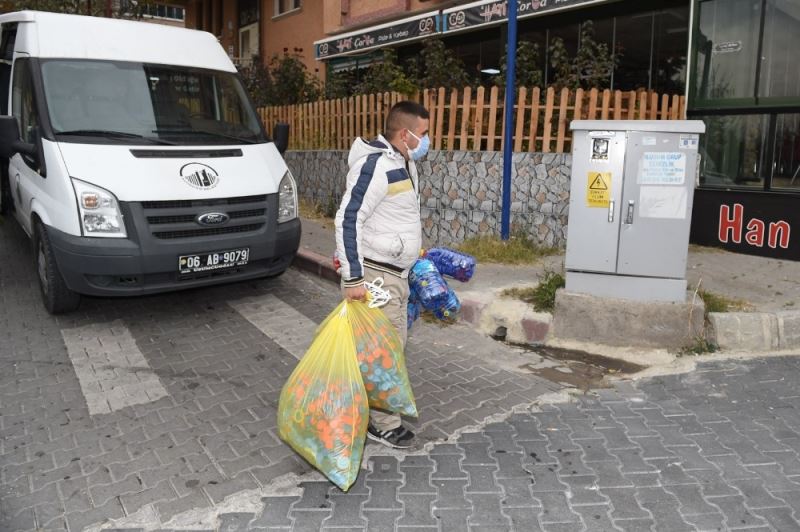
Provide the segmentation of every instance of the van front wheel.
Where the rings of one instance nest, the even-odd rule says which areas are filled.
[[[41,222],[36,224],[34,241],[35,263],[43,302],[48,312],[52,314],[59,314],[69,312],[77,309],[80,303],[80,295],[68,288],[58,268],[46,228]]]

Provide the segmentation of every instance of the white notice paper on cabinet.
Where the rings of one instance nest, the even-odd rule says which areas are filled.
[[[652,218],[685,219],[687,215],[687,189],[683,187],[663,186],[642,186],[640,189],[639,206],[639,216],[643,218]]]

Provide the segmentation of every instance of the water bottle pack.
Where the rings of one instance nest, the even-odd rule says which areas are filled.
[[[473,276],[476,266],[476,261],[474,257],[460,252],[445,248],[432,248],[420,259],[413,265],[409,273],[410,293],[408,307],[408,323],[409,329],[423,309],[432,312],[436,318],[445,321],[454,321],[461,309],[461,304],[456,294],[448,285],[442,275],[446,275],[463,282],[469,281]]]
[[[410,287],[416,294],[419,301],[424,308],[432,311],[444,304],[447,300],[449,287],[431,260],[423,258],[418,260],[412,267],[409,273],[409,281]]]
[[[433,311],[434,315],[439,319],[445,321],[454,321],[457,317],[461,307],[460,301],[455,293],[452,289],[449,288],[447,302]]]
[[[438,270],[442,275],[451,277],[463,282],[468,282],[473,276],[476,266],[476,259],[470,255],[446,248],[432,248],[426,252],[425,257],[432,261]]]

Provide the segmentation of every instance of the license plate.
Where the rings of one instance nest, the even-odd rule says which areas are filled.
[[[246,265],[249,259],[249,248],[243,248],[231,250],[199,254],[179,256],[179,271],[181,275],[219,270]]]

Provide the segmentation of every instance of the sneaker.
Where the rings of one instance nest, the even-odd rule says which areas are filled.
[[[368,427],[367,437],[370,439],[392,448],[399,449],[403,449],[411,447],[415,436],[413,432],[402,426],[386,431],[379,431],[370,423]]]

